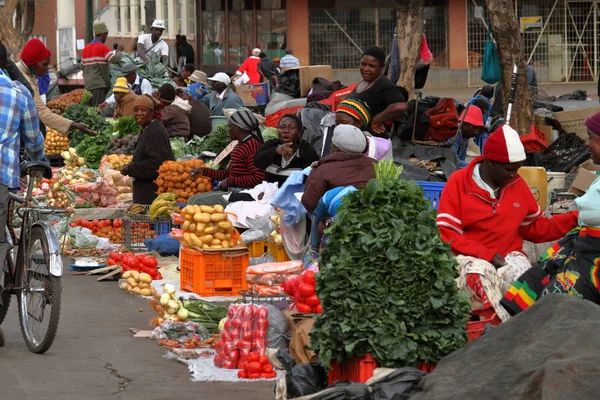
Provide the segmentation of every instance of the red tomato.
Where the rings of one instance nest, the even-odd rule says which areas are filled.
[[[148,268],[157,268],[158,263],[157,262],[156,258],[152,256],[148,256],[143,259],[143,264]]]
[[[261,319],[256,320],[255,324],[255,328],[264,329],[268,329],[269,325],[268,321],[265,319],[261,318]]]
[[[112,252],[110,253],[109,254],[109,258],[111,258],[116,261],[120,261],[122,258],[122,254],[118,252]]]
[[[113,259],[109,257],[107,260],[107,265],[111,266],[116,265],[117,265],[117,262]]]
[[[316,313],[322,314],[321,313],[323,312],[322,307],[320,304],[312,310]]]
[[[240,360],[238,363],[238,368],[242,370],[245,370],[247,366],[248,363],[247,360],[241,360],[241,357]]]
[[[223,348],[223,353],[229,353],[237,349],[237,348],[232,341],[226,341]]]
[[[248,362],[246,370],[247,368],[248,373],[258,373],[262,372],[262,366],[260,363],[260,362],[255,361],[253,362]]]
[[[315,287],[309,284],[303,283],[299,285],[298,290],[298,291],[300,295],[305,297],[309,297],[315,294]]]
[[[235,361],[239,360],[240,356],[239,352],[238,350],[234,350],[229,352],[224,352],[223,355],[225,360],[234,361]]]
[[[250,352],[248,355],[248,361],[251,362],[256,362],[260,361],[260,354],[256,352]]]
[[[270,365],[270,363],[266,355],[260,355],[259,361],[263,366],[266,365]]]
[[[134,258],[130,258],[128,262],[129,268],[132,269],[139,271],[140,269],[139,261]]]
[[[259,338],[266,338],[267,334],[267,330],[258,328],[253,331],[253,337],[254,339]]]
[[[122,221],[121,219],[117,219],[115,220],[114,220],[113,224],[113,228],[118,229],[120,229],[122,226]]]
[[[283,284],[283,289],[286,294],[291,296],[294,294],[294,290],[295,288],[292,282],[290,281],[288,281]]]
[[[238,372],[237,377],[240,379],[247,379],[248,377],[248,375],[246,371],[242,369],[239,371]]]
[[[246,361],[247,363],[248,356],[250,352],[251,349],[249,348],[245,349],[241,348],[239,349],[240,357],[240,361]]]
[[[315,307],[319,305],[320,303],[320,301],[317,295],[315,294],[311,295],[313,296],[307,297],[305,302],[308,306]]]
[[[248,379],[259,379],[261,374],[257,373],[248,373]]]
[[[241,329],[242,331],[247,330],[252,330],[253,326],[253,322],[250,320],[244,320],[241,325]]]
[[[266,339],[262,338],[254,338],[252,342],[252,347],[253,351],[260,352],[258,353],[264,354],[264,352],[266,348],[266,343],[267,345]]]
[[[256,317],[260,319],[267,319],[268,317],[268,309],[265,307],[259,307],[257,314],[256,312]]]
[[[253,309],[251,305],[246,305],[243,309],[243,319],[247,321],[251,321],[254,317],[254,313]]]
[[[239,308],[239,305],[230,305],[228,309],[228,316],[229,318],[233,318],[236,315]]]
[[[296,306],[297,310],[301,313],[310,313],[311,311],[311,307],[306,304],[302,303],[297,303]]]
[[[231,321],[228,317],[225,321],[224,326],[224,330],[228,332],[231,327]]]
[[[240,330],[237,328],[232,327],[229,332],[230,334],[230,339],[235,338],[239,338],[240,336]]]
[[[222,367],[226,369],[237,369],[237,361],[230,361],[224,360],[222,364],[224,365]]]
[[[276,372],[272,371],[274,372],[264,372],[260,374],[260,378],[265,379],[272,379],[277,377],[277,376]]]
[[[244,341],[248,341],[252,340],[253,336],[253,331],[251,330],[242,330],[241,333],[241,337]]]
[[[141,263],[143,263],[143,262],[146,257],[146,255],[142,254],[138,254],[140,255],[135,256],[136,260]]]
[[[273,372],[274,370],[273,366],[269,364],[264,364],[263,367],[263,372],[268,373]]]
[[[316,285],[316,281],[315,274],[313,271],[307,271],[303,273],[302,278],[303,282],[311,285],[314,286]]]
[[[231,324],[232,328],[235,328],[240,329],[242,324],[242,319],[238,317],[235,317],[231,319]]]
[[[249,352],[252,346],[252,345],[251,341],[247,340],[239,339],[237,347],[240,349],[247,349]]]
[[[216,367],[221,368],[222,368],[223,362],[221,356],[217,354],[214,359],[214,363]]]

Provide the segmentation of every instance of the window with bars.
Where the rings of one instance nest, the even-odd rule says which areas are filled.
[[[196,1],[194,0],[188,0],[187,11],[187,16],[188,20],[187,27],[187,34],[191,37],[189,38],[194,38],[196,34]]]
[[[131,20],[130,5],[128,0],[127,0],[123,2],[123,7],[125,8],[124,12],[125,16],[125,24],[124,28],[126,33],[128,33],[132,32],[131,27]]]
[[[202,45],[203,63],[210,65],[217,65],[225,63],[225,11],[224,4],[219,0],[202,0]]]
[[[122,32],[122,26],[121,9],[122,1],[120,0],[116,0],[116,6],[115,10],[116,18],[116,24],[117,30],[118,32]]]
[[[169,4],[169,0],[162,0],[162,18],[164,21],[165,29],[168,35],[170,35],[169,24],[168,25],[169,19],[169,10],[168,6]]]
[[[182,34],[182,28],[183,28],[182,21],[182,0],[174,0],[174,6],[173,4],[174,12],[175,28],[173,33],[178,34]],[[184,35],[186,33],[184,32],[183,32]]]
[[[362,51],[371,46],[379,46],[389,54],[396,25],[396,13],[393,7],[378,8],[317,9],[311,9],[309,16],[310,59],[312,65],[331,65],[335,69],[356,69],[358,65]],[[424,29],[430,49],[434,55],[433,67],[447,67],[448,63],[447,38],[448,24],[447,2],[437,1],[424,9],[424,15],[426,23]],[[360,4],[353,0],[344,0],[344,5]],[[336,52],[331,52],[330,48],[335,48]]]

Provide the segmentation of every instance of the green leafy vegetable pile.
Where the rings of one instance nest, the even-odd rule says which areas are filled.
[[[226,124],[217,125],[216,131],[202,138],[195,136],[186,144],[186,154],[190,155],[197,156],[204,151],[212,152],[218,155],[220,153],[227,147],[231,141],[228,131],[228,127]]]
[[[456,284],[456,262],[447,244],[441,241],[435,221],[434,212],[430,210],[421,188],[416,183],[387,177],[380,180],[371,180],[366,187],[345,197],[332,226],[326,233],[330,238],[319,259],[320,272],[317,279],[317,291],[324,313],[318,317],[311,334],[311,343],[325,365],[334,360],[340,362],[354,356],[370,354],[384,367],[416,366],[420,361],[435,362],[466,343],[465,329],[471,306],[465,295],[459,293]]]
[[[151,52],[152,53],[148,54],[149,59],[148,63],[142,63],[134,60],[130,55],[124,54],[118,64],[110,64],[109,68],[111,77],[111,87],[114,87],[117,78],[123,76],[121,72],[121,67],[125,64],[135,64],[137,67],[137,74],[142,77],[148,79],[153,89],[157,90],[165,83],[171,83],[171,80],[169,79],[167,70],[158,56]]]
[[[173,152],[175,159],[179,159],[185,156],[186,154],[186,143],[184,138],[180,137],[175,137],[177,138],[171,138],[170,141],[171,148]]]
[[[89,168],[98,169],[102,158],[105,154],[112,136],[109,130],[106,130],[99,133],[95,137],[87,135],[82,139],[76,147],[77,154],[85,159],[86,164]]]
[[[119,137],[123,137],[140,133],[141,127],[138,125],[133,116],[125,116],[119,118],[112,126],[112,130],[114,131],[114,135],[116,135]]]
[[[86,124],[93,131],[99,134],[111,126],[100,113],[97,108],[88,106],[80,103],[81,104],[73,104],[68,107],[63,115],[64,117],[73,121]],[[88,135],[79,131],[71,129],[69,133],[71,142],[71,146],[77,146],[83,139],[88,137]]]

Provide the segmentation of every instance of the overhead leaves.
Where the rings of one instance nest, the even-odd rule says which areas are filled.
[[[470,304],[466,296],[458,291],[455,281],[457,273],[456,262],[447,244],[441,242],[435,221],[435,213],[431,211],[421,188],[415,183],[396,179],[384,178],[379,181],[371,180],[365,188],[346,196],[331,227],[325,232],[330,238],[319,259],[320,272],[317,276],[317,290],[324,313],[318,317],[311,334],[311,343],[325,365],[334,360],[339,361],[369,353],[384,367],[416,366],[420,361],[435,362],[466,343],[465,329],[470,310]]]

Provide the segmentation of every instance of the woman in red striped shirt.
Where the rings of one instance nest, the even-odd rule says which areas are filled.
[[[252,188],[261,183],[264,178],[264,171],[257,168],[254,164],[254,157],[264,142],[261,135],[258,121],[252,112],[248,110],[240,109],[233,113],[228,120],[229,135],[231,139],[239,142],[230,154],[230,162],[228,168],[223,170],[214,170],[210,168],[197,168],[192,170],[192,175],[202,175],[219,181],[219,189],[222,191],[227,191],[234,188]]]

